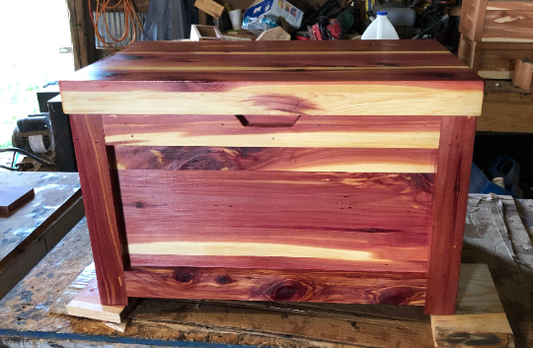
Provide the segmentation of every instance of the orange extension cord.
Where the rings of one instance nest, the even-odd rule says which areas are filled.
[[[94,27],[96,37],[101,41],[105,48],[112,50],[118,50],[128,46],[135,42],[137,33],[136,26],[142,29],[142,25],[132,0],[118,0],[114,1],[110,0],[96,0],[96,16],[93,16],[93,13],[91,4],[91,0],[88,0],[90,16]],[[112,41],[106,41],[100,34],[98,27],[99,18],[103,15],[105,19],[105,15],[107,11],[111,11],[120,7],[121,4],[123,6],[125,17],[125,30],[121,38],[115,38],[111,33],[108,26],[107,20],[104,21],[107,34],[111,37]],[[132,38],[130,42],[128,42],[126,46],[117,47],[117,44],[126,40],[130,31],[132,31]],[[115,4],[110,5],[110,1]]]

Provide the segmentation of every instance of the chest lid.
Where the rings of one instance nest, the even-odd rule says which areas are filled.
[[[215,114],[314,115],[393,115],[480,116],[483,95],[483,81],[473,72],[436,41],[422,40],[378,41],[332,41],[310,42],[290,41],[266,42],[140,42],[77,72],[69,79],[59,81],[64,109],[69,114]]]

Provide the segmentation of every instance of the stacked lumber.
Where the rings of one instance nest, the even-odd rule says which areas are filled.
[[[480,0],[465,0],[462,6],[460,29],[461,35],[458,56],[483,78],[496,79],[512,79],[516,60],[533,56],[533,1],[502,1]]]

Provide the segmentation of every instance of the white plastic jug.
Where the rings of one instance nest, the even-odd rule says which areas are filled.
[[[391,23],[387,18],[387,12],[379,11],[376,18],[367,28],[360,39],[365,40],[388,39],[400,39],[394,27]]]

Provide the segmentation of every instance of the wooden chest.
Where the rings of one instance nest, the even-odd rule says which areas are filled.
[[[460,40],[458,56],[462,60],[484,78],[493,79],[512,79],[516,59],[529,58],[533,53],[533,1],[501,1],[479,0],[465,0],[462,5],[460,24],[461,39]]]
[[[71,123],[101,297],[104,304],[125,304],[128,297],[397,304],[425,306],[427,313],[453,314],[459,269],[476,118],[481,112],[483,81],[435,41],[340,41],[336,42],[236,42],[196,43],[146,42],[137,44],[76,73],[72,79],[59,82],[65,111],[71,115]]]

